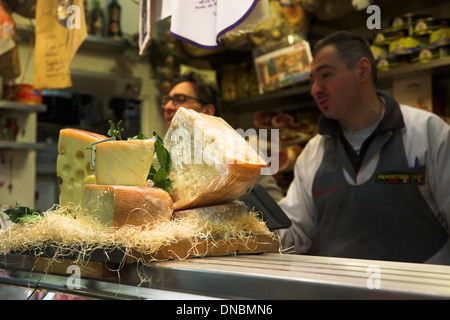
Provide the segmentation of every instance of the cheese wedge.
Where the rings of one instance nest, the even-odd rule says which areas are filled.
[[[147,179],[153,158],[154,146],[155,138],[145,140],[109,141],[98,144],[96,149],[95,172],[96,183],[103,185],[117,185],[140,186],[146,185]]]
[[[63,206],[71,204],[77,206],[80,202],[83,190],[84,180],[87,177],[94,174],[94,170],[90,167],[90,144],[102,140],[107,139],[107,137],[102,135],[87,131],[76,129],[61,129],[58,144],[57,171],[57,175],[60,189],[59,204]]]
[[[119,186],[97,185],[85,185],[81,205],[86,213],[93,216],[104,225],[108,227],[120,228],[125,225],[133,225],[138,226],[146,224],[154,224],[160,221],[166,221],[171,218],[173,210],[173,203],[169,194],[162,189],[154,187]]]
[[[164,145],[171,155],[171,165],[168,176],[172,182],[170,193],[174,201],[174,210],[185,209],[231,202],[245,193],[254,183],[260,175],[261,169],[267,165],[266,163],[246,141],[228,124],[221,118],[199,113],[193,110],[181,107],[175,115],[164,139]]]

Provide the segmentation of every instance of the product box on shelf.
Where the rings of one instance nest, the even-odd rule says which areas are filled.
[[[254,62],[258,78],[260,94],[279,89],[293,84],[302,82],[309,79],[310,67],[312,59],[311,51],[309,43],[304,39],[292,37],[288,37],[289,41],[287,44],[283,42],[269,48],[257,48],[253,50]]]

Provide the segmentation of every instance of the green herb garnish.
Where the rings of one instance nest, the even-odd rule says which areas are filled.
[[[162,138],[154,131],[152,135],[156,137],[155,146],[155,150],[157,158],[160,167],[157,171],[153,164],[152,165],[149,173],[148,178],[154,182],[155,186],[159,187],[167,191],[169,191],[171,187],[171,180],[167,176],[170,168],[170,164],[171,160],[169,152],[164,147]]]
[[[123,140],[122,139],[121,133],[125,130],[123,128],[119,128],[120,124],[121,124],[122,120],[118,121],[117,128],[112,120],[109,120],[110,128],[107,133],[110,137],[115,137],[119,140]]]
[[[17,202],[16,204],[17,208],[11,208],[4,211],[8,216],[10,220],[14,223],[26,223],[32,221],[38,221],[42,218],[40,214],[34,211],[27,207],[23,206],[20,206]]]

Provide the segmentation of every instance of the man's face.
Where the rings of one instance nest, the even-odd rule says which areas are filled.
[[[357,98],[359,84],[355,69],[349,70],[344,63],[339,57],[336,49],[333,45],[329,45],[322,48],[315,56],[311,64],[311,78],[312,84],[311,93],[319,108],[325,117],[337,120],[343,119],[348,116],[352,108],[357,107]]]
[[[193,98],[197,98],[193,84],[189,82],[181,82],[173,87],[170,91],[168,95],[169,98],[173,98],[177,94],[186,95],[185,102],[180,105],[175,104],[174,99],[168,100],[164,107],[164,116],[166,123],[167,127],[169,127],[171,123],[172,119],[179,107],[183,107],[187,109],[192,109],[199,112],[202,112],[203,107],[201,103]]]

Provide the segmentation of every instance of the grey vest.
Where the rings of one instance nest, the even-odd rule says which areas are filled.
[[[409,168],[400,129],[392,131],[385,131],[374,138],[365,155],[365,159],[369,159],[382,148],[377,166],[372,177],[366,182],[360,185],[350,185],[343,174],[343,167],[352,175],[357,175],[340,138],[326,136],[324,157],[313,182],[313,195],[317,216],[319,245],[313,253],[325,256],[411,262],[423,262],[435,254],[445,243],[448,238],[447,233],[437,219],[420,193],[418,186],[425,178],[425,168],[421,167],[418,173],[414,168]]]

